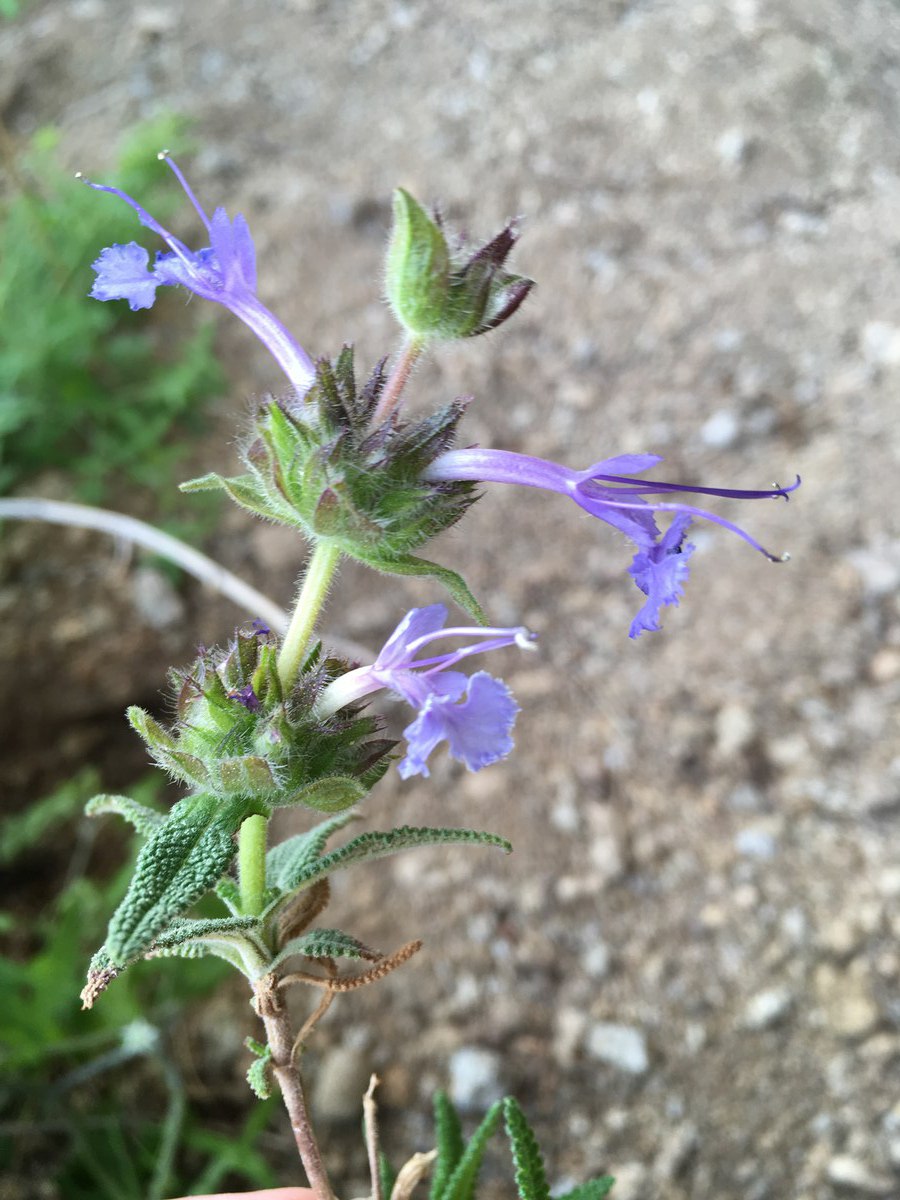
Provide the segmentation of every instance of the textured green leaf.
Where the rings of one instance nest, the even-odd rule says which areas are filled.
[[[410,555],[378,556],[370,553],[364,554],[353,550],[354,556],[374,569],[382,573],[409,576],[434,578],[444,586],[455,602],[479,624],[486,625],[488,621],[486,615],[461,575],[451,569],[422,558]]]
[[[609,1194],[615,1182],[614,1177],[608,1175],[585,1182],[577,1186],[557,1199],[559,1200],[601,1200]]]
[[[309,864],[295,875],[292,887],[310,883],[329,874],[333,871],[355,863],[383,857],[411,847],[418,846],[465,843],[475,845],[496,846],[510,853],[512,848],[510,843],[497,835],[466,829],[416,827],[402,826],[389,831],[376,831],[363,834],[336,850]]]
[[[390,1200],[397,1174],[384,1152],[379,1149],[378,1156],[378,1171],[381,1194],[384,1200]]]
[[[488,1141],[495,1131],[501,1116],[502,1104],[499,1100],[489,1110],[469,1141],[460,1160],[450,1177],[440,1200],[474,1200],[477,1179]]]
[[[122,817],[130,823],[140,835],[150,835],[166,821],[166,815],[123,795],[100,794],[93,797],[85,807],[85,814],[92,817],[113,813]]]
[[[448,1183],[464,1152],[465,1144],[460,1120],[455,1108],[446,1093],[438,1091],[434,1098],[435,1137],[437,1156],[434,1167],[430,1191],[430,1200],[441,1200]]]
[[[316,929],[289,940],[276,957],[266,968],[270,971],[291,957],[300,956],[311,958],[347,958],[377,961],[381,956],[350,935],[335,929]]]
[[[276,797],[272,802],[276,807],[300,805],[325,813],[340,813],[354,806],[367,794],[367,790],[359,780],[348,776],[331,776],[313,781],[286,799]]]
[[[272,518],[272,504],[264,491],[260,488],[251,475],[245,475],[232,478],[227,478],[213,473],[180,485],[180,490],[188,493],[202,491],[223,490],[241,507],[256,515],[266,518]]]
[[[216,473],[209,473],[202,476],[183,482],[179,486],[179,490],[186,493],[197,493],[207,491],[212,491],[223,490],[225,485],[223,477]]]
[[[270,1076],[271,1052],[269,1046],[262,1046],[249,1037],[244,1044],[253,1051],[255,1057],[247,1072],[247,1081],[257,1098],[264,1100],[268,1099],[271,1094],[271,1080]]]
[[[159,749],[171,750],[176,748],[177,744],[170,734],[144,710],[137,706],[130,706],[125,713],[130,724],[143,740],[151,751]]]
[[[193,940],[207,938],[214,935],[222,937],[258,929],[260,924],[259,918],[251,916],[230,916],[226,917],[201,919],[187,919],[179,918],[171,922],[153,941],[151,950],[169,949]]]
[[[266,857],[267,878],[272,885],[286,891],[294,888],[297,875],[318,859],[332,834],[359,816],[355,813],[345,812],[333,818],[320,823],[310,830],[292,837],[270,848]]]
[[[516,1100],[507,1096],[503,1102],[504,1121],[514,1163],[516,1184],[520,1200],[550,1200],[550,1191],[540,1150],[536,1138]]]
[[[240,798],[224,802],[203,793],[183,799],[175,806],[163,825],[158,827],[141,849],[129,889],[109,925],[106,948],[114,965],[121,967],[141,955],[174,918],[183,914],[204,894],[211,889],[226,871],[235,854],[234,836],[244,818],[259,810],[252,800]]]

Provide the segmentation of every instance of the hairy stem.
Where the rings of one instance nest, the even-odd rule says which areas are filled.
[[[373,417],[373,425],[377,427],[387,420],[396,407],[414,366],[426,347],[426,339],[420,337],[407,339],[395,361]]]
[[[266,886],[266,864],[267,818],[261,815],[252,815],[244,820],[240,828],[238,839],[238,865],[241,907],[243,914],[257,916],[263,911]]]
[[[316,545],[307,567],[278,659],[278,672],[285,692],[290,691],[296,680],[302,660],[340,559],[340,551],[335,545],[321,540]]]
[[[268,974],[254,984],[256,1009],[264,1024],[267,1040],[271,1053],[272,1071],[279,1084],[283,1100],[289,1116],[297,1148],[310,1185],[316,1194],[317,1200],[335,1200],[309,1116],[300,1075],[292,1060],[294,1035],[284,997],[278,988],[276,975]]]

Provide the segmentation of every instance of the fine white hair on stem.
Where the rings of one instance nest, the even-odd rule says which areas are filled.
[[[50,523],[93,529],[136,544],[172,562],[201,582],[222,594],[247,613],[259,618],[280,635],[285,632],[288,622],[287,613],[271,599],[215,561],[182,541],[135,517],[96,507],[39,498],[0,498],[0,519],[39,520]],[[356,659],[367,659],[370,655],[366,648],[344,639],[328,637],[327,641],[339,651]]]

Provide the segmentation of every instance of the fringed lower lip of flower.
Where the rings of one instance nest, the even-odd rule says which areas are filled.
[[[247,222],[240,213],[231,221],[223,207],[218,207],[210,219],[174,161],[164,151],[158,156],[169,165],[208,233],[209,245],[194,252],[156,221],[136,200],[117,188],[84,180],[94,190],[110,193],[125,201],[136,213],[141,224],[156,233],[169,246],[169,253],[158,252],[152,269],[149,265],[149,252],[136,242],[105,248],[92,266],[97,276],[90,295],[100,301],[126,299],[133,311],[153,307],[157,287],[181,285],[205,299],[222,304],[250,327],[276,359],[299,395],[304,395],[314,381],[314,363],[275,316],[257,298],[255,250]]]
[[[764,490],[747,490],[686,485],[657,481],[634,480],[630,477],[663,461],[657,455],[623,455],[599,462],[584,470],[575,471],[554,462],[509,451],[473,448],[445,452],[428,467],[423,477],[431,482],[502,482],[550,490],[570,497],[585,511],[624,532],[638,547],[629,572],[647,599],[631,623],[630,637],[658,629],[661,606],[678,603],[688,572],[688,560],[695,547],[685,540],[692,519],[702,518],[731,530],[772,562],[785,562],[789,556],[773,554],[741,527],[710,511],[678,501],[648,501],[643,497],[683,493],[698,494],[745,500],[787,498],[800,484],[799,475],[792,485]],[[667,531],[661,532],[654,517],[659,512],[676,514]]]
[[[437,604],[409,611],[382,648],[373,665],[354,668],[325,687],[316,705],[316,715],[322,719],[380,689],[394,691],[418,711],[418,716],[404,731],[409,751],[398,767],[403,779],[418,774],[429,776],[426,760],[439,741],[447,740],[450,754],[474,772],[508,755],[513,747],[511,732],[519,708],[506,685],[482,670],[469,677],[451,668],[472,655],[514,645],[533,650],[536,637],[524,628],[445,627],[447,609]],[[417,658],[433,641],[463,637],[468,643],[454,650]]]

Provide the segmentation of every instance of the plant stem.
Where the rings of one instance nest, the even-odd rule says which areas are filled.
[[[300,1075],[292,1057],[294,1040],[289,1014],[275,975],[270,974],[257,981],[254,987],[257,1012],[263,1021],[271,1054],[272,1071],[278,1082],[289,1117],[298,1151],[310,1185],[315,1192],[318,1200],[335,1200],[309,1116]]]
[[[240,827],[238,839],[238,866],[241,906],[243,914],[258,916],[263,910],[266,885],[266,864],[267,818],[261,815],[252,815],[244,820]]]
[[[414,366],[426,347],[426,339],[421,337],[407,339],[395,361],[373,417],[373,426],[377,427],[385,422],[396,407]]]
[[[316,545],[307,567],[278,659],[278,670],[283,689],[287,692],[291,690],[296,680],[303,657],[339,562],[340,550],[334,544],[320,540]]]

